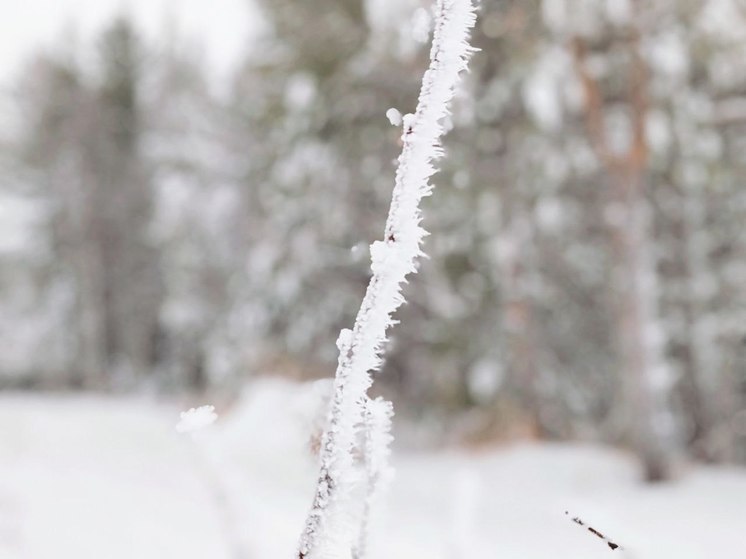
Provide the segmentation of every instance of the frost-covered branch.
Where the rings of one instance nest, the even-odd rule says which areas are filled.
[[[312,559],[349,558],[355,543],[355,493],[360,475],[355,463],[355,451],[360,431],[364,428],[367,391],[372,383],[370,372],[380,367],[387,328],[395,323],[391,316],[404,301],[401,288],[408,274],[416,271],[415,262],[422,253],[420,247],[426,232],[421,226],[420,200],[433,191],[429,180],[436,170],[434,162],[443,155],[440,139],[444,131],[442,121],[448,114],[455,88],[473,50],[468,43],[470,29],[476,21],[472,0],[437,0],[434,33],[430,56],[430,65],[424,76],[416,110],[403,119],[402,152],[399,158],[394,189],[383,240],[371,244],[372,276],[352,330],[342,329],[337,342],[340,351],[327,427],[322,439],[320,472],[315,496],[301,539],[298,558]]]

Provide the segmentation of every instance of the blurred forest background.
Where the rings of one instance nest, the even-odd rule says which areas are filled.
[[[444,167],[425,209],[428,258],[408,290],[378,387],[395,400],[398,416],[421,426],[419,441],[470,444],[519,438],[599,440],[636,449],[651,480],[666,477],[679,459],[746,462],[746,3],[739,0],[484,0],[474,42],[480,49],[454,111]],[[199,46],[175,32],[156,46],[147,42],[131,20],[119,16],[99,35],[93,50],[61,38],[56,48],[35,55],[2,93],[0,108],[0,388],[9,389],[199,392],[230,395],[252,376],[272,374],[304,379],[332,376],[338,331],[351,324],[370,274],[368,244],[381,236],[391,192],[400,131],[383,116],[389,107],[413,111],[427,53],[430,2],[370,0],[257,0],[267,25],[222,93],[212,88]]]

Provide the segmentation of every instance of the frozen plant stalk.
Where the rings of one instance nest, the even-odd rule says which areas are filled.
[[[366,494],[363,504],[363,508],[359,523],[359,532],[356,546],[353,550],[353,559],[365,559],[367,552],[368,537],[371,511],[376,505],[388,483],[393,472],[388,460],[390,454],[391,430],[391,419],[393,415],[393,407],[391,403],[379,397],[374,400],[367,400],[366,405],[364,425],[364,441],[362,446],[365,474]]]
[[[367,392],[372,382],[371,372],[380,368],[387,329],[395,322],[391,316],[404,300],[400,289],[408,274],[416,271],[415,264],[421,253],[421,244],[426,232],[421,226],[420,200],[433,191],[429,180],[436,170],[434,162],[444,154],[439,140],[444,132],[442,121],[449,113],[449,105],[460,76],[474,50],[469,44],[469,33],[476,20],[473,0],[437,0],[429,69],[425,72],[415,113],[403,117],[403,148],[399,159],[392,199],[383,239],[371,244],[372,276],[352,330],[342,329],[337,344],[340,351],[326,430],[322,438],[320,472],[312,505],[300,541],[298,559],[350,559],[360,531],[356,495],[360,494],[361,473],[355,458],[359,436],[365,428]]]

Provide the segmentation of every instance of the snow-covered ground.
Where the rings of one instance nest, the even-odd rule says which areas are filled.
[[[216,423],[192,437],[175,432],[179,407],[143,399],[66,396],[0,395],[0,559],[205,559],[291,558],[313,488],[315,465],[310,443],[321,403],[322,385],[296,385],[278,381],[264,381],[248,388],[237,406],[224,411]],[[397,477],[389,493],[387,513],[376,521],[371,559],[464,559],[479,556],[511,559],[624,557],[642,559],[746,558],[746,469],[689,469],[674,483],[647,488],[637,482],[635,463],[621,452],[588,446],[524,444],[485,451],[422,453],[396,452]],[[626,548],[614,551],[565,516],[565,511],[578,515]]]

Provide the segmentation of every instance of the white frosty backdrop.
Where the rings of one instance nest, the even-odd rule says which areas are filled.
[[[5,84],[9,75],[18,71],[21,64],[38,47],[50,48],[62,34],[74,35],[82,44],[86,44],[107,25],[111,17],[119,13],[130,15],[149,40],[157,42],[170,33],[176,33],[191,42],[199,42],[207,64],[212,71],[211,77],[223,80],[242,58],[249,40],[258,34],[263,24],[254,2],[247,0],[220,0],[218,9],[211,3],[199,0],[71,0],[26,0],[22,2],[4,2],[4,19],[14,24],[4,26],[0,39],[0,84]]]

